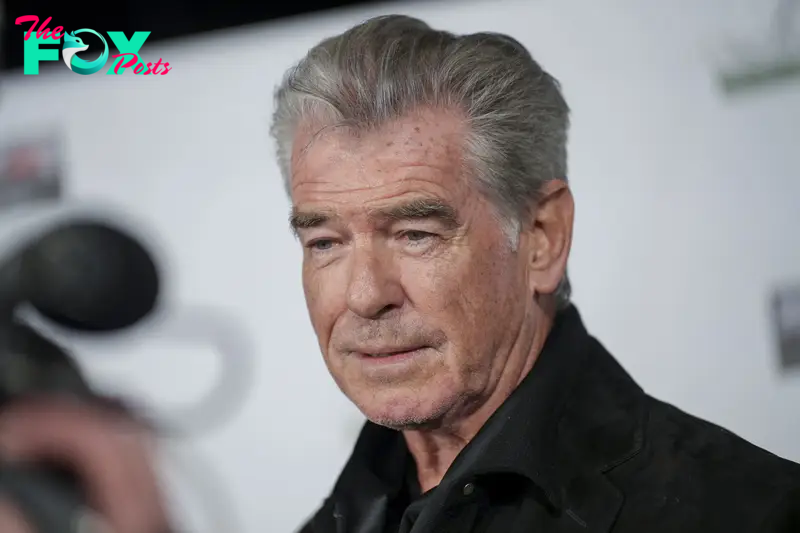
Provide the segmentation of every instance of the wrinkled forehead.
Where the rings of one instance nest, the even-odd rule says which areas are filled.
[[[337,169],[346,167],[347,172],[389,173],[403,167],[430,167],[445,171],[461,172],[466,136],[465,121],[455,114],[435,111],[426,111],[416,113],[384,123],[378,126],[358,128],[347,124],[322,126],[316,125],[298,128],[293,144],[292,157],[292,190],[306,182],[331,173]]]

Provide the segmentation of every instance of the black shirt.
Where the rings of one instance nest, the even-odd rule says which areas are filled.
[[[800,466],[762,450],[725,430],[647,396],[601,344],[588,334],[575,307],[569,307],[558,316],[533,370],[456,458],[438,487],[420,496],[414,465],[401,433],[367,422],[351,456],[329,498],[302,529],[301,533],[726,533],[797,533],[800,529]]]

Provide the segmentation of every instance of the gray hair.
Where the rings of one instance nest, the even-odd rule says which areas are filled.
[[[458,35],[433,29],[422,21],[408,16],[390,15],[371,19],[341,34],[324,40],[309,51],[305,58],[287,72],[275,95],[275,109],[271,131],[277,146],[277,157],[286,188],[290,192],[292,146],[298,127],[312,123],[321,126],[342,125],[369,130],[424,106],[461,111],[466,117],[468,133],[465,163],[480,189],[498,210],[514,246],[518,243],[521,224],[530,217],[543,185],[549,180],[567,180],[567,142],[570,110],[562,95],[558,81],[543,70],[521,43],[509,36],[493,33]],[[554,295],[561,309],[570,303],[571,284],[566,272]]]

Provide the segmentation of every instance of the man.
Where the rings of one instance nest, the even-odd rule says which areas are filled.
[[[303,533],[415,533],[678,532],[800,532],[800,467],[759,449],[728,432],[647,396],[586,330],[571,300],[566,268],[571,243],[574,204],[566,179],[568,108],[556,83],[513,38],[494,34],[456,36],[434,30],[413,18],[393,16],[374,19],[319,44],[289,73],[278,91],[274,124],[279,160],[293,205],[291,224],[304,248],[303,280],[310,317],[325,361],[336,383],[369,419],[331,495],[302,528]],[[109,420],[72,413],[83,438],[103,443],[107,461],[84,475],[89,487],[114,485],[100,474],[129,461],[110,440]],[[143,483],[127,500],[154,528],[163,525],[154,483]],[[122,529],[133,514],[115,508],[114,523]],[[18,433],[16,449],[34,450]],[[143,453],[130,451],[143,471]]]
[[[368,532],[417,533],[613,531],[630,532],[800,531],[800,467],[754,447],[726,431],[648,397],[587,331],[571,301],[566,269],[572,234],[574,201],[566,182],[568,109],[557,84],[515,39],[495,34],[454,36],[406,16],[376,18],[319,44],[288,74],[278,93],[274,127],[280,162],[293,203],[292,223],[305,249],[303,277],[310,314],[326,364],[339,387],[369,419],[330,497],[302,530],[307,533]]]

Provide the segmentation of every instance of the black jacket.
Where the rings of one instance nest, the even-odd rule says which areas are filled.
[[[439,486],[413,504],[408,496],[408,468],[414,467],[400,433],[367,423],[330,497],[302,529],[301,533],[634,533],[800,533],[800,466],[762,450],[720,427],[694,417],[647,395],[600,344],[587,333],[574,306],[560,314],[534,369],[458,457]]]

